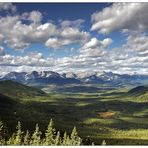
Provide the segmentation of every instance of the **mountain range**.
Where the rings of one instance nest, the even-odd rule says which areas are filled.
[[[126,85],[128,84],[135,85],[147,84],[148,82],[148,75],[142,75],[134,74],[136,75],[122,74],[118,74],[110,72],[96,73],[98,72],[92,73],[88,73],[84,72],[76,74],[71,72],[61,74],[56,72],[50,71],[43,71],[39,72],[35,71],[33,71],[29,73],[25,72],[12,72],[8,73],[5,75],[0,77],[0,80],[10,80],[18,82],[23,84],[39,86],[42,85],[54,84],[58,85],[65,84],[102,84],[121,85]]]

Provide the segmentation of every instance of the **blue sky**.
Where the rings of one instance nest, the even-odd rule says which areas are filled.
[[[77,73],[78,72],[87,72],[92,71],[100,73],[103,71],[110,71],[118,73],[127,73],[134,74],[132,73],[148,74],[148,35],[147,37],[148,22],[146,18],[148,17],[148,3],[0,3],[0,69],[3,74],[14,70],[20,72],[20,71],[45,70],[51,70],[59,72],[65,72],[69,71]]]
[[[110,3],[81,3],[77,4],[73,3],[33,3],[26,4],[22,3],[14,3],[14,4],[17,8],[17,12],[15,12],[16,15],[19,14],[21,15],[22,13],[27,12],[31,12],[34,10],[41,12],[43,15],[42,23],[45,23],[50,20],[51,21],[52,21],[56,24],[58,24],[59,21],[66,20],[75,21],[73,20],[81,19],[85,20],[85,21],[82,27],[85,30],[89,32],[89,31],[91,27],[90,17],[93,12],[100,11],[104,8],[112,4]],[[19,55],[23,56],[27,54],[29,52],[42,52],[45,58],[46,56],[46,58],[51,54],[56,57],[68,56],[66,55],[70,53],[70,50],[65,52],[64,50],[65,46],[62,50],[54,50],[46,48],[43,44],[33,44],[23,52],[21,52],[15,51],[10,48],[5,46],[6,50],[6,52],[14,55]],[[112,38],[117,38],[116,42],[114,44],[116,45],[110,45],[113,46],[120,46],[122,42],[124,39],[122,35],[118,32],[117,32],[107,35],[110,36]],[[99,34],[93,31],[90,33],[95,37],[102,39],[106,38],[105,37],[105,35]],[[76,44],[75,46],[74,44],[69,46],[66,48],[70,48],[74,47],[79,49],[81,47],[80,46]],[[5,15],[5,13],[1,16],[5,16],[7,13]],[[70,54],[75,54],[75,52],[74,52]]]

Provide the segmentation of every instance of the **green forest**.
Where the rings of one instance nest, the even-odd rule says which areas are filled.
[[[26,130],[27,131],[22,131],[21,124],[19,121],[16,127],[16,131],[10,136],[9,137],[9,133],[7,132],[7,128],[1,120],[0,124],[0,145],[22,145],[39,146],[47,146],[52,145],[52,146],[56,145],[71,146],[77,146],[82,145],[82,140],[78,135],[78,133],[76,127],[74,127],[70,135],[68,135],[65,131],[63,135],[58,131],[54,128],[54,125],[52,119],[51,119],[45,133],[43,133],[41,132],[38,124],[36,124],[35,129],[32,133],[30,131]]]

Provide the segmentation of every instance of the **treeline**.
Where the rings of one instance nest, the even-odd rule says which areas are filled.
[[[24,132],[21,127],[21,123],[19,121],[16,127],[16,131],[10,136],[7,135],[3,122],[0,121],[0,145],[22,145],[39,146],[48,146],[52,145],[52,146],[56,145],[71,146],[77,146],[82,145],[82,140],[78,135],[78,133],[76,127],[74,127],[71,134],[69,135],[65,132],[63,135],[59,132],[61,131],[56,131],[56,128],[55,130],[54,125],[52,119],[51,119],[47,128],[45,132],[46,133],[43,133],[41,132],[39,127],[38,124],[36,124],[35,129],[31,134],[28,130]]]

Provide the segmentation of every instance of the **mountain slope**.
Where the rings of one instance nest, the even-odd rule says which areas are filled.
[[[1,80],[10,80],[15,81],[20,83],[29,85],[30,86],[38,86],[50,84],[54,84],[58,85],[65,84],[80,83],[80,80],[77,79],[73,77],[69,77],[69,75],[60,74],[56,72],[48,71],[43,71],[39,72],[35,71],[30,72],[32,73],[20,72],[22,73],[16,72],[11,72],[2,77]]]
[[[4,95],[9,96],[14,98],[15,97],[31,96],[42,96],[46,94],[42,91],[36,88],[31,87],[21,84],[20,83],[8,80],[4,81],[0,81],[0,93]]]
[[[17,107],[16,107],[19,103],[13,99],[0,93],[0,120],[6,121],[6,123],[10,122],[15,120],[15,114],[14,114],[16,110]]]
[[[14,105],[15,103],[16,105],[16,101],[12,99],[7,96],[4,95],[0,93],[0,108],[6,108],[6,106],[10,106],[9,107]],[[1,110],[0,109],[0,111],[1,111]]]
[[[38,116],[41,114],[40,105],[36,110],[35,107],[34,102],[41,100],[48,97],[47,96],[46,93],[38,89],[32,87],[26,86],[17,82],[10,81],[6,80],[8,81],[0,81],[0,120],[4,121],[6,124],[12,127],[10,130],[14,129],[17,122],[18,121],[22,121],[26,122],[26,126],[28,126],[28,120],[33,123],[34,121],[38,121],[38,117],[40,118],[44,115]]]
[[[148,87],[144,86],[139,86],[137,87],[136,87],[130,90],[129,91],[128,93],[132,95],[136,95],[134,96],[138,95],[142,95],[148,92]]]
[[[68,72],[66,73],[60,74],[56,72],[50,71],[43,71],[39,72],[35,71],[30,72],[32,73],[22,72],[11,72],[5,75],[0,77],[1,80],[12,80],[20,83],[29,85],[30,86],[45,86],[49,84],[61,85],[68,84],[91,84],[107,84],[116,86],[133,85],[144,85],[148,83],[148,75],[136,75],[122,74],[118,74],[110,72],[96,73],[98,72],[86,72],[76,73],[78,74]]]
[[[140,86],[136,87],[128,91],[128,96],[134,100],[134,101],[139,102],[146,102],[144,103],[148,102],[148,87],[146,86]]]

